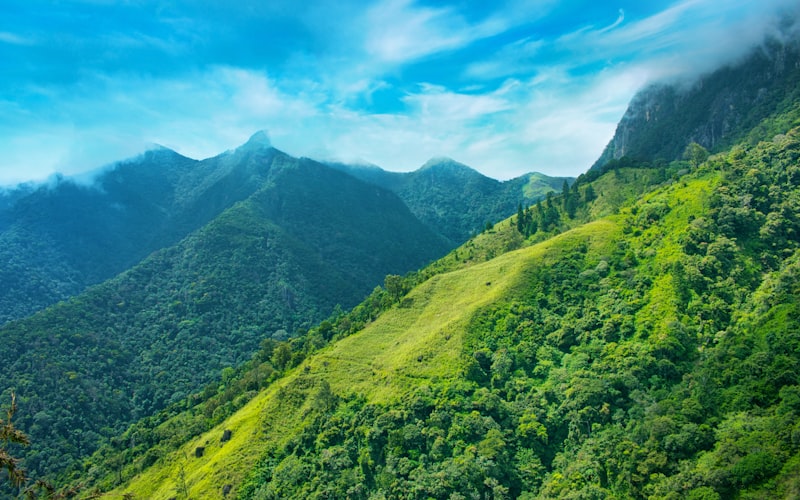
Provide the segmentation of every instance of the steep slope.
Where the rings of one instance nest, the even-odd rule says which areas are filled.
[[[721,150],[745,139],[751,134],[754,142],[770,132],[774,134],[786,130],[786,123],[779,124],[772,130],[759,130],[764,119],[793,107],[800,101],[800,88],[796,85],[800,78],[800,41],[796,34],[784,34],[786,41],[771,39],[744,59],[700,78],[694,84],[655,84],[641,91],[635,96],[617,128],[615,135],[592,168],[600,168],[611,160],[626,157],[647,161],[662,159],[668,161],[680,159],[689,143],[695,142],[713,152]]]
[[[272,149],[234,152],[249,155],[265,177],[260,189],[228,209],[175,246],[158,251],[124,274],[26,319],[9,323],[0,329],[0,393],[15,391],[21,411],[17,423],[27,429],[34,443],[26,455],[26,465],[32,472],[52,474],[74,469],[107,438],[119,433],[131,422],[155,412],[218,379],[223,368],[233,368],[249,358],[264,337],[282,338],[302,331],[331,313],[335,306],[352,307],[389,274],[407,272],[448,251],[445,242],[417,220],[394,194],[309,160],[297,160]],[[218,161],[239,163],[228,155]]]
[[[203,161],[191,160],[167,149],[152,150],[137,158],[119,163],[97,174],[94,179],[80,180],[58,177],[50,184],[39,186],[27,186],[0,194],[0,298],[0,324],[26,316],[46,306],[76,294],[125,270],[156,250],[173,245],[235,203],[248,197],[260,187],[269,169],[269,160],[279,152],[260,143],[257,136],[237,150]]]
[[[436,264],[441,270],[406,293],[386,290],[395,303],[351,334],[353,324],[369,303],[308,335],[333,329],[335,342],[308,355],[228,420],[144,467],[112,495],[128,493],[135,497],[344,498],[737,498],[794,497],[798,487],[800,450],[794,437],[800,421],[800,290],[798,286],[800,250],[800,128],[772,141],[715,156],[696,170],[620,206],[618,214],[587,223],[533,245],[534,238],[482,264],[461,260],[468,250],[514,240],[515,221],[505,221]],[[607,173],[595,181],[596,197],[588,204],[602,204],[605,189],[643,176],[640,168]],[[562,225],[573,223],[559,209]],[[593,213],[589,205],[576,213]]]
[[[229,420],[187,444],[176,456],[194,457],[196,448],[204,447],[203,457],[174,461],[166,456],[163,467],[155,467],[137,478],[127,489],[142,498],[170,498],[182,487],[176,479],[182,474],[192,498],[217,497],[226,483],[238,489],[244,473],[256,466],[260,457],[281,451],[287,444],[320,423],[314,407],[320,387],[346,399],[359,399],[361,405],[394,405],[415,390],[428,385],[433,378],[456,383],[466,369],[463,354],[465,332],[472,318],[481,308],[499,300],[521,286],[523,275],[533,265],[539,266],[553,261],[562,244],[587,243],[594,247],[604,247],[614,230],[613,225],[604,222],[578,230],[548,243],[505,255],[489,262],[438,276],[423,283],[406,296],[402,306],[390,309],[361,331],[337,342],[304,362],[252,401]],[[232,430],[232,440],[221,444],[219,438],[225,429]]]
[[[550,177],[536,173],[529,174],[504,182],[489,178],[469,167],[448,158],[438,158],[431,160],[416,171],[406,173],[388,172],[374,166],[335,164],[330,165],[364,180],[386,188],[400,196],[418,218],[448,239],[454,246],[459,245],[485,228],[487,223],[493,223],[508,217],[515,212],[520,204],[526,206],[544,197],[547,192],[561,190],[565,181],[571,184],[574,179],[563,177]]]

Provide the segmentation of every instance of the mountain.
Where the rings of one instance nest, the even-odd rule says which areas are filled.
[[[335,315],[285,345],[266,343],[243,370],[161,418],[140,421],[92,457],[82,478],[87,493],[110,491],[110,497],[159,498],[655,498],[795,498],[800,490],[800,221],[800,109],[796,100],[776,109],[743,135],[746,140],[698,161],[619,162],[578,179],[569,189],[516,213],[415,274],[389,280],[350,312]],[[202,425],[228,401],[248,400],[209,428]],[[257,391],[248,388],[266,372],[271,376]]]
[[[764,119],[797,104],[800,99],[800,41],[795,37],[786,40],[770,39],[742,61],[736,62],[701,77],[692,84],[655,84],[636,94],[617,127],[615,135],[592,168],[597,169],[614,159],[627,157],[638,160],[653,161],[659,159],[669,161],[680,159],[688,145],[694,142],[713,152],[719,151],[745,140],[752,144],[763,136],[785,130],[788,124],[774,124],[772,130],[764,130]]]
[[[450,241],[453,246],[460,245],[470,237],[484,230],[487,224],[497,222],[516,212],[520,204],[527,206],[544,197],[548,191],[561,191],[564,182],[572,183],[575,179],[566,177],[550,177],[537,173],[528,174],[503,182],[484,176],[472,168],[448,158],[437,158],[429,161],[417,170],[409,173],[388,172],[371,165],[350,165],[338,163],[328,163],[334,168],[345,171],[356,177],[383,187],[397,194],[417,217]]]
[[[262,144],[249,144],[198,166],[200,171],[181,171],[175,178],[207,174],[196,183],[173,183],[158,193],[134,190],[124,168],[102,178],[104,188],[89,197],[79,185],[58,185],[58,197],[68,192],[97,202],[91,209],[108,202],[107,192],[137,192],[151,196],[151,201],[133,200],[125,206],[152,207],[151,234],[165,233],[211,220],[175,244],[155,251],[138,264],[114,278],[28,317],[0,326],[0,393],[16,392],[21,413],[14,423],[27,430],[34,444],[26,451],[26,467],[38,475],[80,470],[80,462],[106,439],[123,431],[132,421],[151,415],[197,391],[249,359],[265,339],[287,340],[331,314],[337,306],[352,308],[388,275],[404,274],[449,251],[447,243],[414,217],[395,194],[310,160],[298,160]],[[174,192],[171,204],[187,207],[172,219],[159,218],[154,201]],[[222,205],[230,205],[215,216],[211,215]],[[154,186],[148,178],[137,181]],[[142,219],[141,236],[147,237]]]
[[[350,313],[309,331],[309,340],[333,329],[332,342],[314,349],[293,345],[293,362],[237,412],[208,431],[183,437],[183,444],[168,444],[176,426],[203,419],[203,403],[166,421],[133,427],[120,440],[120,449],[136,455],[125,443],[136,434],[145,444],[130,464],[92,461],[96,484],[123,483],[111,495],[132,494],[138,498],[216,498],[224,493],[241,498],[402,498],[410,492],[425,498],[452,498],[453,493],[476,498],[644,498],[790,498],[796,493],[800,454],[793,437],[800,418],[797,393],[800,386],[800,222],[797,215],[800,128],[776,140],[718,155],[677,181],[655,184],[617,205],[618,213],[589,220],[571,220],[560,210],[561,232],[540,242],[520,240],[516,225],[504,222],[465,245],[413,280],[386,305],[379,304],[391,291],[378,293]],[[599,196],[577,211],[588,214],[604,203],[612,213],[615,202],[603,195],[659,169],[655,166],[606,172],[590,185]],[[259,355],[261,370],[278,358],[273,347]],[[494,257],[464,262],[468,252]],[[759,164],[759,184],[747,176]],[[742,211],[741,197],[752,197],[753,204]],[[517,250],[503,251],[508,241],[518,241]]]
[[[277,153],[264,132],[254,134],[244,146],[209,159],[198,161],[186,158],[166,148],[159,148],[80,178],[55,176],[47,183],[39,185],[29,184],[0,192],[0,284],[0,324],[27,316],[47,306],[68,298],[129,268],[156,250],[169,247],[210,221],[224,210],[253,194],[265,180],[264,163]],[[430,162],[416,172],[409,174],[390,173],[380,169],[331,164],[335,168],[394,192],[401,197],[415,215],[455,246],[484,229],[487,222],[500,220],[514,212],[520,203],[528,204],[542,197],[547,191],[560,189],[567,178],[550,178],[536,173],[502,183],[455,162],[444,159]]]
[[[270,148],[260,148],[256,140],[236,150],[204,161],[191,160],[165,148],[149,151],[140,157],[111,166],[88,182],[56,176],[50,183],[38,186],[27,186],[0,194],[0,283],[0,324],[26,316],[46,306],[68,298],[129,268],[154,251],[171,246],[208,222],[235,203],[253,194],[265,180],[264,167],[278,151]]]

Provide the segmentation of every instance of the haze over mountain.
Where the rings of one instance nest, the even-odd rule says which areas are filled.
[[[30,184],[0,193],[0,264],[0,323],[24,317],[44,307],[79,293],[88,286],[110,278],[135,264],[155,250],[171,246],[233,205],[251,195],[267,181],[270,163],[281,154],[273,148],[265,132],[257,132],[247,143],[236,149],[202,161],[191,160],[165,148],[154,149],[141,156],[77,178],[55,177],[49,184]],[[378,184],[397,193],[423,222],[446,238],[452,248],[483,229],[486,223],[506,217],[515,211],[518,203],[528,203],[543,196],[550,189],[560,189],[563,179],[553,179],[528,186],[520,179],[504,183],[487,178],[465,166],[460,166],[468,175],[458,174],[456,169],[447,174],[440,168],[441,175],[421,182],[420,174],[409,174],[409,180],[400,182],[406,175],[382,171],[382,178],[398,180]],[[358,177],[358,169],[350,172]]]
[[[715,0],[619,0],[613,4],[586,0],[468,2],[449,0],[309,0],[303,10],[286,0],[241,4],[226,2],[56,2],[44,9],[29,0],[5,0],[7,8],[0,24],[0,114],[0,185],[45,178],[56,171],[73,174],[89,165],[103,165],[141,152],[147,144],[160,143],[190,158],[203,159],[240,144],[256,129],[268,129],[275,143],[291,155],[346,160],[361,158],[391,170],[413,168],[440,154],[473,166],[492,178],[509,179],[534,170],[554,176],[578,176],[595,160],[611,136],[630,99],[644,83],[666,77],[691,77],[735,60],[770,32],[782,14],[799,12],[797,0],[728,0],[722,9]]]
[[[697,143],[711,151],[721,150],[742,139],[747,133],[760,138],[765,131],[753,128],[760,127],[763,119],[795,104],[800,94],[800,43],[796,35],[792,37],[795,28],[791,22],[783,28],[788,31],[766,39],[761,47],[748,55],[745,61],[729,65],[690,83],[688,88],[684,85],[655,84],[638,93],[622,118],[613,138],[592,168],[600,167],[612,159],[626,157],[645,161],[679,159],[691,141]]]
[[[254,193],[264,182],[270,159],[277,151],[258,151],[244,146],[239,150],[200,162],[183,157],[168,149],[153,150],[101,172],[90,182],[77,182],[68,178],[56,178],[53,183],[4,193],[0,197],[3,201],[0,217],[0,278],[4,284],[0,293],[0,323],[30,314],[43,307],[78,293],[88,286],[108,279],[130,267],[154,251],[174,244],[218,215],[227,208]]]

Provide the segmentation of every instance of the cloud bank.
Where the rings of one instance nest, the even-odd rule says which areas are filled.
[[[576,175],[586,170],[599,155],[636,90],[652,80],[690,78],[738,58],[770,32],[782,14],[800,12],[794,1],[776,0],[713,2],[709,0],[646,2],[622,1],[612,7],[579,1],[509,1],[466,6],[461,2],[382,0],[369,3],[312,1],[303,10],[288,2],[134,2],[72,1],[40,9],[23,0],[13,0],[0,24],[0,72],[6,76],[0,84],[0,185],[45,178],[56,171],[71,174],[130,157],[157,143],[194,158],[205,158],[240,145],[256,130],[267,129],[275,146],[293,155],[373,163],[391,170],[413,170],[432,157],[449,156],[502,180],[533,170],[555,175]]]

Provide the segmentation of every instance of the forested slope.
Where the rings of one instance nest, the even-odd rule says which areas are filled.
[[[170,452],[133,462],[116,477],[135,498],[216,498],[223,492],[244,498],[792,498],[800,487],[800,448],[795,437],[800,421],[800,287],[797,280],[800,267],[800,128],[753,146],[738,146],[693,168],[687,161],[670,165],[665,179],[661,164],[613,169],[522,213],[527,229],[514,216],[405,282],[409,289],[394,283],[356,309],[310,331],[311,341],[292,343],[293,362],[282,367],[286,373],[227,421]],[[621,199],[611,189],[634,184],[641,190]],[[567,209],[571,195],[579,201],[571,218]],[[262,356],[266,363],[277,361],[274,349]],[[233,430],[231,441],[219,441],[225,429]],[[618,212],[590,222],[597,212]]]
[[[431,160],[417,170],[405,173],[389,172],[373,166],[357,166],[342,164],[330,164],[335,168],[345,171],[363,180],[386,188],[397,194],[418,218],[446,238],[454,246],[458,246],[474,235],[484,230],[487,223],[493,223],[509,217],[521,203],[527,205],[543,198],[548,192],[561,190],[565,182],[571,184],[575,179],[567,177],[550,177],[536,172],[502,182],[485,176],[470,167],[448,158],[438,158]]]
[[[108,439],[124,430],[129,424],[201,390],[206,383],[219,379],[222,369],[232,370],[250,358],[264,338],[284,339],[298,334],[330,314],[336,306],[352,308],[390,273],[406,273],[447,252],[447,244],[416,219],[394,194],[308,160],[297,160],[280,153],[269,153],[269,171],[259,191],[228,209],[175,246],[158,251],[127,272],[84,293],[23,320],[8,323],[0,329],[0,391],[7,402],[10,391],[16,393],[20,410],[16,424],[30,434],[33,444],[25,453],[25,465],[36,477],[80,470],[82,460]]]
[[[165,148],[151,150],[137,158],[118,163],[85,178],[54,177],[51,182],[0,193],[0,289],[0,324],[27,316],[38,310],[79,293],[88,286],[102,282],[133,266],[154,251],[171,246],[210,221],[224,210],[254,193],[267,177],[272,159],[282,153],[262,144],[255,138],[236,150],[202,161],[191,160]]]

